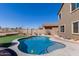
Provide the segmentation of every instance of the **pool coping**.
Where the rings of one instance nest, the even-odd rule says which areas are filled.
[[[17,44],[13,46],[9,47],[9,48],[13,50],[18,54],[16,55],[21,56],[30,55],[23,52],[22,52],[18,49],[18,45],[21,43],[17,40],[24,38],[23,36],[22,38],[18,38],[12,41],[13,42],[17,42]]]

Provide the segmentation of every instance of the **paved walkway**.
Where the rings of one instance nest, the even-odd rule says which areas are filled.
[[[44,56],[79,56],[79,44],[74,43],[70,42],[65,39],[61,39],[63,40],[59,39],[51,38],[51,40],[58,42],[59,42],[66,45],[66,47],[64,48],[58,49],[51,52],[47,54],[44,54]],[[19,41],[18,44],[15,46],[9,47],[13,50],[16,51],[19,56],[23,56],[27,55],[26,56],[31,54],[28,54],[24,53],[19,50],[18,51],[17,45],[18,47]],[[17,40],[13,41],[16,42],[17,42]]]
[[[61,39],[57,39],[53,38],[53,41],[59,42],[66,45],[66,47],[65,48],[59,49],[45,55],[52,56],[79,56],[79,44],[77,43],[71,42],[66,39],[62,39],[61,41]]]

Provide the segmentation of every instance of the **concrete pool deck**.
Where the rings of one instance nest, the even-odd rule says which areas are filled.
[[[64,48],[58,49],[51,52],[43,55],[44,56],[79,56],[79,44],[78,43],[74,43],[62,38],[63,39],[56,39],[55,37],[51,37],[51,40],[61,43],[67,46]],[[19,56],[33,56],[32,54],[27,54],[20,51],[17,47],[19,43],[17,40],[19,39],[17,39],[12,42],[18,42],[18,44],[14,46],[8,47],[11,49],[15,51],[18,55]],[[35,56],[39,56],[37,55],[33,55]],[[40,56],[41,56],[41,55],[40,54]]]

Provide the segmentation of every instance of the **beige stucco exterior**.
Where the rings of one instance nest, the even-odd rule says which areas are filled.
[[[79,10],[78,9],[71,11],[71,3],[64,3],[59,13],[60,14],[61,12],[61,19],[59,19],[59,35],[65,38],[75,39],[79,39],[79,34],[73,34],[72,31],[72,23],[75,21],[79,20]],[[63,25],[64,25],[64,32],[60,32],[60,26]]]

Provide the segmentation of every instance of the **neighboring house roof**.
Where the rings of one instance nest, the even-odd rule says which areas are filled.
[[[64,4],[63,2],[61,6],[61,7],[57,14],[59,14]]]
[[[58,24],[44,24],[43,27],[48,26],[58,26]]]
[[[58,28],[58,25],[56,24],[45,24],[42,26],[46,29]]]

